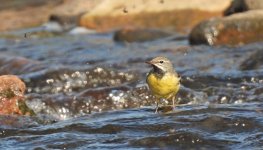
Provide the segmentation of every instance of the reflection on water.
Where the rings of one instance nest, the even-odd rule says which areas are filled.
[[[261,62],[251,58],[255,51],[261,51],[262,43],[257,43],[237,48],[198,46],[189,46],[185,40],[176,41],[169,38],[143,43],[117,43],[112,40],[112,34],[75,35],[68,35],[46,38],[6,39],[0,39],[0,74],[17,74],[27,83],[27,104],[39,115],[32,117],[0,116],[0,148],[20,149],[37,148],[41,149],[110,148],[134,148],[197,149],[246,149],[261,148],[263,139],[263,119],[262,114],[263,84],[263,72]],[[145,81],[146,74],[151,68],[143,63],[148,59],[162,54],[172,60],[176,69],[182,75],[182,87],[177,98],[178,106],[174,112],[154,114],[155,99],[148,90]],[[242,65],[246,65],[247,60],[258,61],[249,65],[257,64],[251,69],[242,70]]]

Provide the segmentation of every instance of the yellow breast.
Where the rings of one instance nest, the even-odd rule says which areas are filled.
[[[180,80],[176,74],[166,73],[162,78],[158,78],[154,73],[149,73],[146,80],[149,87],[153,94],[159,98],[169,98],[173,96],[175,96],[178,91],[180,86],[179,81]]]

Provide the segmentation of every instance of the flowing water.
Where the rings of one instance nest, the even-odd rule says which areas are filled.
[[[160,149],[263,149],[263,70],[262,59],[263,43],[258,43],[237,47],[229,47],[225,46],[213,47],[201,45],[197,46],[190,46],[185,38],[175,38],[171,37],[154,41],[139,43],[119,43],[113,41],[113,33],[99,34],[77,35],[64,34],[59,36],[41,37],[30,35],[24,37],[23,32],[19,32],[15,34],[19,37],[0,38],[0,74],[15,74],[22,78],[27,86],[26,98],[28,106],[36,112],[37,116],[30,117],[26,116],[0,116],[0,149],[133,149],[147,149],[151,148]],[[177,71],[182,77],[182,86],[177,97],[177,108],[171,112],[155,114],[155,99],[148,90],[145,81],[146,73],[152,68],[143,62],[159,55],[166,56],[173,62]]]

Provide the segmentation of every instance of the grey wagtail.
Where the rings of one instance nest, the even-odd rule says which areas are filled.
[[[175,96],[177,93],[180,87],[180,77],[175,71],[173,67],[173,65],[171,61],[165,57],[156,57],[151,60],[146,62],[147,63],[151,65],[152,65],[153,69],[149,72],[147,76],[146,81],[153,95],[155,95],[158,99],[155,113],[159,112],[158,111],[158,104],[161,98],[168,100],[172,99],[173,103],[173,108],[175,108]]]

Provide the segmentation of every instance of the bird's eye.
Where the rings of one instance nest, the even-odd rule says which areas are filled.
[[[164,62],[162,61],[158,62],[162,64]]]

